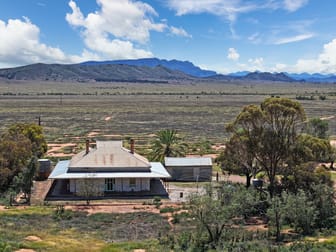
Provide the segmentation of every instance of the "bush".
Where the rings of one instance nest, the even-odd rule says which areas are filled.
[[[158,210],[162,204],[161,199],[159,196],[155,196],[153,199],[153,203]]]
[[[160,209],[160,213],[164,213],[173,212],[175,211],[175,208],[171,207],[167,207]]]
[[[0,252],[11,252],[13,249],[9,243],[4,242],[0,241]]]
[[[53,214],[53,218],[56,220],[68,220],[72,219],[73,215],[72,211],[70,210],[65,210],[64,205],[57,205],[55,210]]]

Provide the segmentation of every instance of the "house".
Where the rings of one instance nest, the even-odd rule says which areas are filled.
[[[212,177],[212,162],[211,158],[207,157],[165,157],[165,166],[171,177],[171,178],[167,180],[184,181],[211,181]]]
[[[48,200],[59,198],[78,197],[84,189],[84,183],[91,183],[89,187],[97,187],[99,192],[100,197],[117,197],[140,196],[152,196],[157,195],[164,196],[168,195],[161,180],[171,177],[161,163],[154,162],[150,162],[142,156],[134,153],[134,141],[131,142],[131,149],[129,150],[122,146],[122,141],[96,141],[96,148],[90,148],[88,140],[85,150],[73,156],[71,160],[59,161],[49,177],[54,182],[47,196]]]

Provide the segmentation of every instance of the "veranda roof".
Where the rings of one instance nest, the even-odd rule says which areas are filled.
[[[151,167],[149,172],[68,172],[70,160],[65,160],[67,161],[62,161],[58,162],[56,166],[53,170],[48,179],[75,179],[90,178],[94,179],[101,178],[170,178],[170,175],[162,165],[161,163],[157,162],[151,162],[149,163]]]

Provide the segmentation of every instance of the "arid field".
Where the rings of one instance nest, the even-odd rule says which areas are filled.
[[[248,82],[226,83],[203,82],[162,84],[154,83],[61,83],[45,82],[41,83],[0,81],[0,115],[2,129],[15,122],[37,122],[40,117],[48,143],[79,143],[78,148],[85,138],[96,139],[127,139],[131,137],[137,140],[138,151],[143,152],[151,139],[154,133],[161,129],[170,128],[178,130],[188,143],[195,143],[209,139],[213,145],[219,145],[224,142],[227,135],[225,131],[225,125],[234,119],[244,105],[253,104],[258,104],[266,98],[272,96],[288,97],[294,99],[300,97],[308,118],[316,117],[323,118],[329,121],[329,134],[336,137],[336,84],[280,83],[273,82],[269,83]],[[77,150],[71,144],[57,151],[69,153]]]

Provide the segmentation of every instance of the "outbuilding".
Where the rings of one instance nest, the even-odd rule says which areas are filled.
[[[202,181],[211,181],[212,177],[212,162],[211,158],[207,157],[165,157],[165,166],[168,172],[172,176],[168,180],[179,181],[193,181],[197,182]]]

